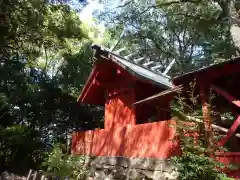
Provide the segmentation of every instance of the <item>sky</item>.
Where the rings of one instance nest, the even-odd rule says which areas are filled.
[[[104,5],[99,2],[99,0],[84,0],[86,4],[85,6],[79,13],[80,18],[83,22],[86,25],[90,28],[94,28],[98,30],[94,32],[93,31],[89,31],[89,36],[93,41],[94,43],[101,44],[102,40],[103,41],[105,33],[105,29],[104,22],[99,22],[94,21],[94,11],[104,11]],[[125,2],[127,0],[110,0],[112,1],[107,1],[107,8],[114,8],[120,4],[121,3]],[[75,1],[75,5],[72,6],[78,7],[82,5],[77,1],[79,0],[73,0],[74,3]]]
[[[94,17],[93,15],[95,10],[102,11],[103,9],[103,4],[99,3],[99,0],[71,0],[69,4],[72,8],[78,10],[80,9],[79,14],[79,16],[82,22],[83,27],[87,28],[86,32],[88,32],[88,37],[92,39],[94,42],[95,43],[100,43],[103,38],[103,35],[105,31],[105,27],[104,27],[103,23],[97,24],[95,20],[94,22]],[[93,31],[90,29],[97,29],[97,31]],[[98,33],[96,36],[96,32]]]
[[[93,16],[93,12],[96,10],[102,10],[103,6],[100,2],[99,4],[99,0],[71,0],[69,3],[69,4],[73,9],[77,9],[77,10],[81,9],[81,11],[79,13],[81,18],[84,19],[91,19]]]
[[[98,2],[98,0],[86,0],[87,2],[87,4],[80,13],[80,17],[83,19],[92,19],[93,17],[93,12],[96,10],[101,10],[99,11],[103,10],[103,5]]]
[[[117,6],[126,2],[128,0],[109,0],[107,1],[105,0],[104,4],[102,3],[99,2],[102,0],[71,0],[69,5],[74,9],[80,10],[79,15],[80,18],[83,23],[83,27],[87,27],[88,36],[94,43],[98,44],[102,44],[102,43],[104,40],[106,29],[103,22],[96,21],[96,17],[94,17],[94,12],[97,11],[99,12],[104,11],[105,5],[107,4],[107,9],[113,9],[117,7]],[[94,30],[92,32],[92,29],[96,29]]]
[[[84,18],[92,18],[93,16],[93,12],[97,10],[103,11],[104,10],[104,6],[103,4],[98,1],[100,0],[82,0],[87,4],[80,13],[83,19]],[[108,8],[114,8],[120,4],[124,4],[127,0],[109,0],[107,3]],[[73,0],[73,4],[75,1],[75,6],[79,6],[80,2],[79,4],[78,0]]]

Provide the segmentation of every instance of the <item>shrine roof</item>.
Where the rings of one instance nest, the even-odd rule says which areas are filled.
[[[174,85],[178,85],[186,83],[190,83],[189,82],[194,80],[197,77],[199,77],[206,80],[206,81],[210,81],[212,79],[227,75],[227,74],[231,74],[235,72],[240,72],[240,56],[238,56],[217,64],[212,64],[208,66],[206,66],[197,70],[191,71],[178,76],[172,78],[172,81]]]
[[[96,77],[100,74],[106,78],[110,78],[111,74],[108,72],[115,67],[119,67],[128,73],[132,77],[139,81],[156,86],[162,89],[168,89],[172,88],[172,84],[170,78],[160,72],[152,70],[146,66],[142,66],[114,52],[112,52],[108,49],[98,45],[93,45],[92,48],[94,51],[94,56],[95,64],[93,69],[77,101],[92,104],[104,104],[104,90],[101,86],[93,85],[93,83],[96,79]],[[92,95],[96,98],[91,98]]]
[[[132,61],[113,52],[112,52],[108,49],[98,45],[93,45],[92,48],[98,52],[96,53],[103,54],[109,58],[107,59],[115,63],[121,67],[126,70],[134,76],[135,76],[141,79],[145,79],[151,81],[152,83],[164,88],[165,89],[171,88],[172,86],[172,84],[170,80],[170,77],[167,76],[162,74],[161,72],[154,71],[149,68],[142,66]]]

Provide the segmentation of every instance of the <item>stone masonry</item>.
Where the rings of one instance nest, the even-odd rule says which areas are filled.
[[[86,165],[90,167],[91,175],[88,179],[95,180],[113,180],[117,179],[122,180],[145,180],[149,179],[154,180],[176,180],[178,176],[175,165],[174,167],[169,160],[164,160],[152,158],[136,158],[114,157],[92,157],[87,160]]]

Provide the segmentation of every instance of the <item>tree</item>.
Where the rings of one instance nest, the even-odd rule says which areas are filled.
[[[57,141],[65,141],[68,134],[77,129],[93,129],[101,125],[102,111],[98,108],[81,105],[76,102],[76,98],[79,93],[87,75],[90,71],[91,65],[91,53],[86,51],[91,41],[82,27],[82,23],[76,11],[70,8],[69,4],[36,0],[28,1],[6,0],[0,1],[0,46],[0,76],[0,124],[1,128],[0,139],[4,139],[1,143],[1,153],[0,158],[3,163],[1,163],[0,171],[6,169],[19,170],[14,167],[15,160],[7,157],[26,158],[26,163],[35,158],[32,152],[23,149],[32,145],[31,149],[40,153],[51,148],[52,142]],[[32,134],[26,139],[21,139],[22,134]],[[39,161],[29,165],[37,167]],[[16,137],[21,138],[15,141]],[[45,146],[38,146],[38,143]],[[8,134],[11,129],[11,135]],[[28,168],[28,166],[22,166]]]
[[[119,48],[124,47],[129,50],[125,54],[137,53],[131,58],[136,58],[144,56],[149,57],[148,60],[155,61],[162,66],[161,72],[173,60],[177,61],[171,72],[172,76],[180,72],[184,72],[214,63],[227,59],[236,54],[236,50],[232,42],[229,25],[223,21],[219,20],[219,17],[222,12],[221,8],[214,2],[202,1],[159,1],[155,4],[153,4],[149,1],[128,1],[121,5],[106,12],[102,13],[100,17],[104,17],[107,23],[110,28],[120,26],[125,27],[126,31],[125,36],[122,40],[122,44],[119,44]]]

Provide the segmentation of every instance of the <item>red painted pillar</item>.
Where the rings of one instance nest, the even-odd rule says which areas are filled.
[[[135,93],[134,89],[128,89],[127,91],[121,92],[115,96],[107,99],[105,105],[104,129],[110,129],[114,127],[119,127],[129,125],[134,125],[136,124],[136,120],[135,107],[132,107],[132,105],[135,101],[136,103],[135,97]]]

